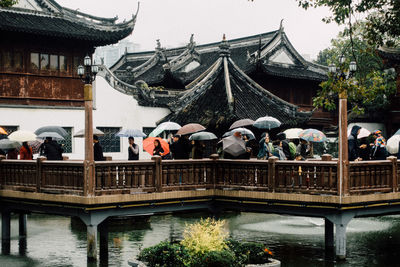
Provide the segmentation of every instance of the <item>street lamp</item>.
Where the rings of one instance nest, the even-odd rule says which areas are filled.
[[[92,63],[91,59],[87,54],[84,59],[84,66],[80,65],[78,66],[77,73],[80,77],[84,83],[84,92],[85,114],[85,167],[84,175],[85,195],[94,195],[94,164],[93,141],[93,104],[92,83],[95,79],[98,72],[98,66]]]
[[[342,202],[342,195],[346,195],[349,193],[348,180],[348,168],[349,164],[348,157],[348,151],[347,128],[347,92],[345,89],[339,92],[339,186],[338,191],[339,189],[340,202]],[[335,81],[346,80],[351,78],[354,74],[357,69],[356,61],[351,61],[349,64],[347,73],[345,70],[345,59],[343,55],[339,59],[340,65],[338,70],[334,64],[331,64],[328,69],[329,73],[334,76]]]

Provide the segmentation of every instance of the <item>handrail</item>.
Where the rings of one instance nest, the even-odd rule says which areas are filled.
[[[215,157],[207,159],[173,160],[162,160],[158,157],[154,157],[150,160],[128,161],[108,161],[94,162],[94,178],[93,187],[89,184],[85,175],[89,166],[87,162],[81,160],[51,161],[41,159],[33,160],[7,160],[0,158],[0,189],[62,194],[86,195],[85,191],[88,187],[92,188],[95,195],[112,194],[129,194],[200,189],[207,189],[252,190],[281,193],[319,194],[338,195],[338,161],[330,159],[322,161],[283,161],[273,157],[268,160],[241,160],[219,159]],[[376,193],[397,192],[399,188],[400,162],[395,158],[391,157],[386,160],[349,162],[348,185],[350,195]]]

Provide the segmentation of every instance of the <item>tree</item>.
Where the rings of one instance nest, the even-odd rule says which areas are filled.
[[[0,0],[0,7],[10,7],[18,3],[18,0]]]
[[[383,69],[382,59],[376,53],[377,46],[366,42],[363,37],[367,28],[367,22],[360,22],[353,25],[352,34],[352,38],[349,37],[349,28],[339,34],[336,39],[331,40],[331,47],[319,52],[317,59],[317,63],[328,66],[333,63],[340,68],[345,74],[348,70],[344,67],[349,65],[350,61],[357,61],[357,71],[354,76],[349,79],[345,77],[335,77],[331,74],[328,80],[320,84],[321,89],[313,100],[315,107],[323,107],[331,111],[336,108],[338,96],[341,93],[346,92],[352,111],[357,114],[361,114],[365,112],[374,112],[388,108],[390,98],[396,91],[396,87],[394,73]],[[348,61],[341,65],[339,59],[342,55]]]
[[[313,7],[327,6],[331,10],[332,16],[322,19],[326,22],[329,23],[333,21],[340,25],[343,24],[348,24],[351,34],[352,26],[351,28],[352,20],[357,15],[366,16],[366,26],[365,37],[372,43],[379,45],[383,45],[392,46],[399,45],[398,39],[400,35],[400,0],[315,0],[297,0],[300,6],[306,9]]]

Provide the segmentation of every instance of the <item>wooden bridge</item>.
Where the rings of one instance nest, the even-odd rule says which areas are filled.
[[[26,214],[33,212],[79,217],[87,225],[87,236],[88,260],[97,260],[97,231],[100,231],[100,254],[107,255],[107,235],[106,218],[116,216],[140,216],[166,212],[204,209],[216,214],[224,210],[234,210],[256,212],[286,214],[325,218],[325,246],[331,249],[335,247],[336,255],[340,258],[346,258],[346,227],[351,218],[363,216],[375,216],[400,212],[399,173],[399,162],[394,156],[382,161],[351,162],[346,165],[347,173],[340,180],[338,175],[339,163],[328,155],[324,155],[320,161],[281,161],[274,157],[267,160],[223,160],[213,156],[209,159],[195,160],[168,160],[162,161],[160,157],[154,157],[150,160],[130,161],[109,161],[92,163],[85,161],[8,160],[0,159],[0,204],[2,216],[2,253],[10,253],[10,213],[19,213],[20,237],[26,236]],[[336,236],[333,230],[334,224],[336,228]]]

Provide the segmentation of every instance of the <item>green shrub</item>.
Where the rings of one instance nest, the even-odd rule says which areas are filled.
[[[231,239],[227,241],[229,247],[234,253],[236,256],[238,261],[242,264],[260,264],[268,262],[270,257],[273,253],[264,245],[259,243],[251,242],[239,242],[235,240]]]
[[[241,266],[241,264],[237,262],[235,255],[232,251],[224,249],[225,250],[217,251],[210,251],[198,256],[193,258],[191,261],[189,266],[196,267],[237,267]]]
[[[184,262],[187,261],[189,256],[186,251],[184,247],[179,244],[173,244],[167,241],[163,241],[156,245],[155,246],[143,249],[138,256],[138,260],[145,262],[151,267],[155,266],[170,267],[178,267],[185,266]]]

